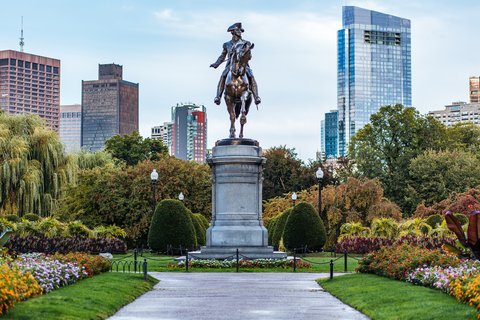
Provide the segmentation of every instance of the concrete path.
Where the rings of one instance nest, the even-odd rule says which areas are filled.
[[[270,319],[280,320],[307,319],[369,319],[365,315],[344,304],[334,297],[321,289],[314,280],[320,278],[328,277],[328,274],[318,273],[210,273],[166,273],[152,272],[151,275],[160,280],[153,290],[140,297],[132,303],[119,310],[111,319],[117,320],[136,319],[153,319],[170,320],[177,319],[222,320],[226,319],[231,320]]]

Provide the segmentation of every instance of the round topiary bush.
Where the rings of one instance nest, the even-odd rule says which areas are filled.
[[[205,228],[203,220],[198,216],[202,216],[199,214],[192,214],[192,221],[195,229],[197,245],[201,246],[206,244],[206,226]]]
[[[36,214],[32,213],[28,213],[24,215],[23,218],[29,221],[35,222],[36,221],[40,220],[40,216]]]
[[[444,219],[441,215],[437,214],[435,214],[430,216],[424,221],[428,224],[428,225],[432,227],[433,229],[442,224],[442,223]]]
[[[18,223],[16,222],[20,222],[20,220],[21,220],[19,216],[14,214],[7,214],[9,215],[5,215],[5,219],[11,222]]]
[[[166,252],[169,245],[170,245],[174,248],[192,248],[196,247],[196,242],[195,229],[188,211],[180,200],[167,199],[160,202],[157,206],[153,215],[148,235],[148,244],[151,249],[158,252]]]
[[[326,239],[326,235],[325,228],[315,208],[310,204],[305,202],[301,202],[294,207],[288,217],[283,234],[283,241],[286,248],[292,249],[306,246],[312,250],[319,250],[324,246]]]
[[[203,215],[199,213],[196,213],[192,215],[196,216],[199,220],[200,220],[206,231],[207,228],[208,229],[209,226],[209,222],[207,218]]]
[[[265,225],[266,228],[268,232],[268,243],[271,245],[273,245],[272,238],[273,238],[273,234],[275,230],[275,226],[277,221],[277,217],[274,217],[269,220],[268,221]]]
[[[292,210],[292,208],[288,208],[278,216],[275,226],[273,230],[272,241],[271,241],[273,246],[278,248],[279,246],[280,241],[282,238],[286,222]]]

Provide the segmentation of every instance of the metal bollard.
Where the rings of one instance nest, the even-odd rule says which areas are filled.
[[[134,273],[138,272],[137,271],[137,249],[134,249]]]
[[[348,258],[348,254],[346,250],[344,253],[344,272],[347,272],[348,264],[347,260]]]
[[[239,272],[239,250],[237,247],[236,252],[236,272]]]
[[[330,260],[330,280],[333,279],[333,265],[334,267],[333,263],[333,260]]]
[[[294,249],[293,252],[294,256],[293,267],[293,271],[296,272],[296,249]]]
[[[186,272],[190,271],[188,270],[189,266],[188,267],[189,261],[189,253],[187,249],[186,252],[185,262],[186,268]]]
[[[143,266],[144,280],[147,280],[147,260],[148,259],[144,258]]]

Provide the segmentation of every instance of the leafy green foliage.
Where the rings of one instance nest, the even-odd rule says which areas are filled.
[[[178,248],[181,246],[184,248],[192,248],[196,247],[196,239],[195,230],[190,216],[183,203],[177,200],[162,200],[157,206],[152,219],[148,235],[148,244],[151,249],[155,251],[166,252],[169,245],[170,245],[174,248]]]
[[[371,236],[377,237],[381,237],[389,239],[392,239],[397,237],[399,233],[399,226],[395,220],[388,218],[378,218],[380,219],[375,219],[372,221],[371,230]]]
[[[41,217],[37,215],[32,213],[28,213],[24,215],[23,218],[30,221],[38,221],[40,218]]]
[[[6,219],[11,222],[17,223],[18,222],[21,220],[19,216],[14,214],[8,214],[10,215],[6,215],[5,218]]]
[[[346,223],[341,226],[340,230],[340,234],[341,234],[339,239],[344,237],[359,236],[368,236],[370,233],[370,228],[362,226],[362,224],[358,222],[353,222],[351,223]]]
[[[161,140],[157,140],[148,138],[145,139],[136,131],[131,134],[116,135],[105,142],[105,151],[111,154],[115,158],[124,162],[129,166],[136,165],[138,162],[146,160],[156,161],[160,159],[162,155],[168,155],[168,148],[162,144]]]
[[[314,207],[310,204],[305,202],[301,202],[293,208],[287,219],[283,234],[283,239],[286,247],[290,249],[303,247],[306,246],[310,249],[314,250],[323,248],[326,239],[325,230],[323,223]]]
[[[21,216],[25,213],[34,213],[46,216],[54,209],[56,202],[63,194],[65,187],[74,182],[76,169],[75,160],[65,154],[57,132],[47,128],[43,120],[38,116],[26,114],[13,116],[5,113],[0,113],[0,157],[2,165],[0,172],[0,211],[7,214],[15,213]]]
[[[441,225],[444,219],[441,215],[437,214],[435,214],[430,216],[424,221],[434,229],[438,226]],[[468,219],[467,220],[468,222]]]
[[[276,221],[275,226],[272,237],[271,242],[273,246],[278,247],[283,235],[285,226],[288,218],[291,212],[292,212],[292,208],[287,208],[283,213],[279,215]]]
[[[76,220],[77,221],[72,221],[67,224],[66,227],[66,232],[64,232],[70,236],[76,236],[88,238],[89,237],[93,237],[94,233],[80,221]]]
[[[192,214],[192,219],[193,225],[195,229],[196,241],[198,246],[202,246],[206,244],[206,228],[203,221],[202,222],[202,217],[205,218],[200,214]]]
[[[80,220],[90,228],[100,225],[117,225],[127,232],[126,240],[130,246],[147,245],[147,236],[153,213],[152,206],[152,187],[150,179],[150,174],[155,167],[159,175],[159,179],[156,188],[156,202],[165,199],[176,199],[181,190],[185,196],[185,206],[195,212],[199,212],[208,217],[211,211],[211,195],[210,170],[208,166],[177,159],[173,157],[166,156],[157,162],[145,161],[130,167],[122,167],[108,166],[82,170],[78,176],[78,184],[68,190],[66,197],[61,200],[56,215],[65,216],[67,220]]]
[[[207,218],[203,215],[199,213],[194,213],[193,216],[200,221],[202,225],[205,230],[208,229],[209,225],[209,222]]]
[[[288,148],[285,146],[271,148],[265,151],[263,155],[267,160],[263,169],[263,199],[268,199],[285,194],[285,193],[295,191],[306,189],[315,184],[316,184],[315,173],[319,164],[317,163],[312,163],[307,166],[299,159],[298,159],[294,149]],[[326,180],[328,175],[325,176]]]

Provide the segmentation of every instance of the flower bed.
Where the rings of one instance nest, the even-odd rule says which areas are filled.
[[[118,253],[126,253],[127,247],[123,240],[112,238],[92,238],[70,237],[53,237],[26,235],[28,236],[21,236],[16,234],[11,236],[9,240],[5,246],[11,250],[22,253],[36,252],[49,253],[53,253],[57,252],[62,253],[74,252],[99,253],[103,252]]]
[[[17,302],[42,294],[42,288],[31,274],[27,272],[24,272],[15,266],[11,266],[5,263],[5,264],[0,265],[0,310],[1,314],[5,314]]]
[[[387,246],[405,244],[413,245],[414,246],[429,249],[434,249],[441,248],[444,243],[454,245],[455,241],[451,238],[407,235],[400,237],[396,240],[378,237],[362,237],[358,236],[354,237],[345,237],[336,244],[336,252],[345,252],[363,254],[375,251]]]
[[[293,260],[285,259],[256,259],[250,260],[241,259],[239,262],[239,268],[282,268],[286,269],[289,268],[293,268]],[[236,267],[236,260],[209,260],[193,259],[189,261],[189,267],[198,268],[231,268]],[[301,260],[298,257],[296,263],[296,268],[309,268],[312,266],[308,262]],[[172,268],[185,268],[185,261],[181,261],[177,264],[170,264],[169,267]]]
[[[75,263],[83,267],[85,271],[90,277],[94,275],[109,271],[111,267],[111,261],[100,256],[96,256],[83,253],[76,252],[74,253],[70,253],[63,255],[55,255],[54,257],[59,260],[63,262],[68,262]]]
[[[438,266],[428,267],[421,267],[408,274],[407,281],[415,284],[439,289],[454,296],[458,300],[474,306],[480,311],[480,261],[464,260],[459,266],[450,266],[443,268]],[[480,313],[478,317],[480,318]]]
[[[358,266],[357,271],[365,273],[372,273],[400,280],[406,280],[410,273],[417,268],[422,267],[439,266],[441,267],[456,266],[460,265],[460,259],[453,255],[443,253],[438,249],[427,249],[414,246],[407,244],[402,244],[383,248],[376,252],[368,254],[361,259]]]

